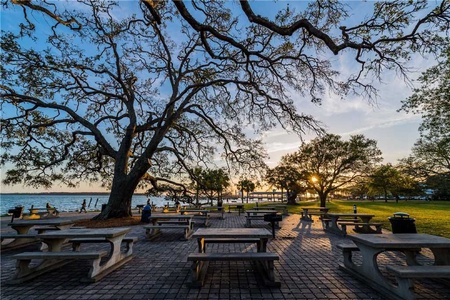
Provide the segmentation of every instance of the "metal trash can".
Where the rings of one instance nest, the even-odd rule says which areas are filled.
[[[409,217],[409,214],[402,212],[395,212],[393,217],[389,217],[389,220],[391,224],[392,229],[392,233],[417,233],[416,227],[415,224],[415,219]]]

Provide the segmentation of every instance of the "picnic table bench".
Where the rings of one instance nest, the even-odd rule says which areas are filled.
[[[329,210],[329,208],[325,207],[302,207],[301,215],[301,219],[305,221],[313,222],[312,216],[319,216],[320,218],[321,219],[326,216]]]
[[[192,261],[190,287],[202,287],[206,276],[209,261],[242,261],[259,262],[259,264],[254,264],[259,274],[263,275],[264,285],[272,287],[280,287],[281,283],[276,280],[274,268],[274,261],[279,260],[279,256],[275,253],[265,252],[251,252],[237,253],[231,252],[233,253],[189,253],[187,260]]]
[[[387,271],[393,274],[396,278],[398,285],[398,293],[403,295],[404,299],[415,299],[414,290],[414,284],[413,279],[419,279],[434,278],[432,279],[450,278],[450,266],[434,265],[407,266],[388,265],[386,267]]]
[[[106,251],[91,251],[89,252],[26,252],[14,255],[13,258],[17,260],[16,267],[16,275],[19,278],[15,278],[9,281],[10,284],[23,283],[29,276],[33,278],[37,276],[55,269],[59,268],[61,265],[53,263],[56,261],[85,260],[91,260],[91,266],[87,278],[82,280],[83,281],[91,282],[101,272],[100,264],[102,257],[107,256],[108,252]],[[31,267],[30,262],[34,259],[44,260],[41,264]]]

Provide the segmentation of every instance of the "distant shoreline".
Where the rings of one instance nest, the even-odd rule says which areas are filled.
[[[0,193],[0,197],[2,195],[108,195],[111,193],[107,192],[39,192],[33,193],[19,192],[16,192],[12,193]],[[134,193],[134,195],[147,195],[144,193]]]

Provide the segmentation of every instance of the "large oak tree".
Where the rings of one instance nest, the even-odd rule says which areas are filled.
[[[7,112],[2,117],[2,164],[13,164],[5,178],[6,183],[50,187],[58,181],[73,187],[81,181],[99,181],[110,187],[110,197],[107,207],[97,218],[121,217],[131,215],[131,198],[138,185],[149,180],[154,185],[181,172],[189,172],[198,161],[208,163],[219,148],[224,160],[243,168],[255,169],[262,165],[263,149],[259,141],[253,138],[248,129],[254,126],[256,133],[272,128],[278,124],[299,134],[308,129],[319,130],[318,125],[312,117],[297,112],[288,89],[317,103],[325,90],[344,94],[352,90],[372,95],[371,81],[363,81],[369,75],[380,76],[385,69],[395,69],[404,74],[404,64],[412,52],[437,52],[449,25],[449,2],[444,0],[435,7],[428,6],[427,1],[374,2],[373,14],[348,26],[349,7],[337,1],[315,1],[298,11],[285,7],[272,19],[256,14],[247,1],[239,1],[239,8],[229,1],[151,1],[131,2],[77,1],[12,1],[3,1],[3,13],[16,13],[10,31],[2,33],[1,76],[0,95],[2,111]],[[325,53],[336,54],[352,50],[360,71],[341,81]],[[124,6],[134,12],[125,14]]]
[[[284,156],[282,160],[282,165],[288,165],[297,169],[299,173],[303,173],[305,179],[310,187],[316,191],[319,197],[321,206],[325,208],[327,198],[330,193],[340,188],[346,187],[360,178],[368,176],[375,165],[381,161],[381,152],[378,148],[375,140],[366,138],[362,135],[355,135],[350,137],[348,141],[344,141],[340,136],[332,134],[329,134],[302,145],[297,152]]]

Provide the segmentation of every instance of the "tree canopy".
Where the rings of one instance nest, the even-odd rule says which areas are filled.
[[[282,193],[285,191],[288,195],[287,204],[294,204],[299,193],[305,192],[307,188],[306,180],[307,183],[307,173],[302,170],[299,170],[294,167],[290,165],[284,165],[282,161],[282,163],[274,168],[267,170],[265,178],[266,182],[270,185],[275,187],[280,188]]]
[[[344,141],[340,136],[332,134],[328,134],[323,137],[317,138],[308,143],[303,144],[296,153],[286,155],[283,159],[283,164],[291,166],[304,173],[309,186],[315,190],[318,194],[320,199],[320,205],[325,208],[327,198],[329,194],[339,188],[346,186],[363,176],[368,176],[373,167],[381,161],[381,151],[377,148],[376,141],[366,138],[362,135],[355,135],[350,137],[348,141]]]
[[[420,76],[418,80],[421,86],[414,89],[414,93],[403,102],[402,110],[422,115],[422,122],[419,128],[421,135],[420,139],[414,145],[410,158],[403,160],[403,164],[412,166],[416,169],[422,178],[428,176],[447,176],[450,185],[450,47],[447,47],[445,52],[442,53],[442,61],[438,64],[428,69]]]
[[[1,75],[0,96],[3,115],[1,120],[2,140],[2,164],[11,164],[12,168],[6,173],[4,183],[51,187],[57,183],[75,186],[81,181],[100,182],[111,189],[108,206],[97,218],[123,217],[131,215],[131,198],[136,188],[149,181],[155,187],[158,182],[171,180],[179,173],[189,173],[200,162],[207,166],[218,156],[230,170],[254,170],[264,167],[265,152],[257,134],[278,125],[301,135],[307,130],[323,131],[313,117],[298,111],[292,93],[319,103],[323,92],[329,91],[344,95],[351,91],[374,95],[370,75],[379,77],[385,69],[395,69],[402,74],[406,73],[405,63],[414,51],[424,54],[438,52],[449,26],[449,1],[442,1],[433,7],[426,1],[402,1],[374,2],[371,14],[357,22],[348,22],[350,8],[340,1],[313,1],[296,9],[286,6],[270,17],[260,16],[247,1],[239,1],[239,8],[229,1],[117,1],[24,1],[2,1],[3,13],[14,14],[7,31],[2,31]],[[361,70],[345,79],[340,78],[326,54],[336,55],[351,50]]]

